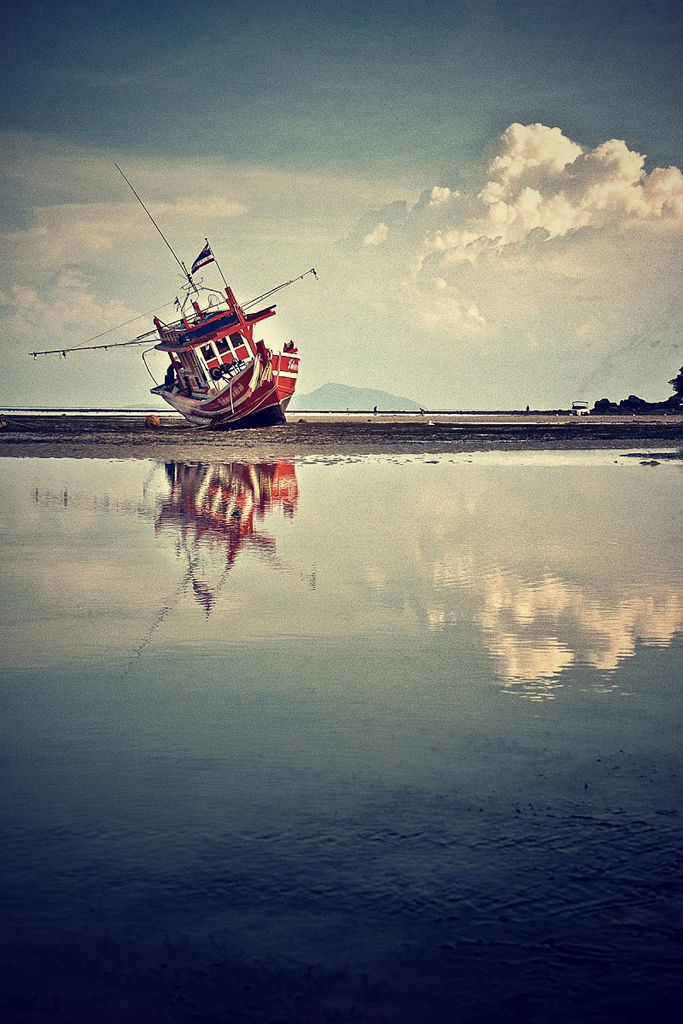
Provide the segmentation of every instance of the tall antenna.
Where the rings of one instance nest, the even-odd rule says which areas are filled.
[[[115,162],[115,166],[131,190],[163,240],[178,265],[181,269],[190,286],[197,292],[196,286],[184,263],[178,257],[143,201],[119,165]]]

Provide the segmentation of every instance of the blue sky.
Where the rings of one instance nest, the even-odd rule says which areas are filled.
[[[198,9],[171,2],[112,2],[103,7],[66,0],[33,4],[3,13],[3,100],[0,110],[0,306],[4,320],[5,372],[0,388],[0,405],[147,403],[149,380],[135,351],[31,361],[29,349],[76,344],[173,299],[179,287],[175,264],[113,166],[122,165],[183,260],[192,261],[208,234],[231,284],[244,300],[315,265],[321,280],[308,279],[280,294],[269,344],[295,337],[302,355],[301,392],[330,381],[389,390],[437,408],[561,407],[575,398],[667,397],[668,382],[683,362],[680,326],[683,238],[682,11],[670,0],[561,3],[465,2],[311,4],[289,0],[243,4],[210,0]],[[147,328],[144,318],[111,338],[120,341]]]

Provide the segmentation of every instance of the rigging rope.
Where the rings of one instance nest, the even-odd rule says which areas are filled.
[[[124,323],[108,329],[77,345],[69,348],[59,348],[52,350],[42,350],[32,351],[27,353],[35,359],[40,355],[59,354],[65,357],[67,353],[79,351],[94,350],[106,350],[113,348],[147,344],[151,335],[155,333],[154,329],[130,341],[98,345],[90,345],[89,342],[94,341],[126,326],[138,320],[151,315],[163,309],[176,304],[174,300],[130,319]],[[247,309],[260,302],[284,288],[300,280],[312,273],[317,281],[317,274],[314,268],[310,268],[309,270],[295,278],[283,283],[242,305],[241,309]]]
[[[169,306],[174,305],[173,301],[136,316],[121,324],[106,330],[90,338],[68,351],[76,351],[87,345],[91,342],[96,340],[139,320],[156,313]],[[115,343],[118,344],[131,344],[131,341],[124,343]],[[108,347],[114,347],[113,345]]]

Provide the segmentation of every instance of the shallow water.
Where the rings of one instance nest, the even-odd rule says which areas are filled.
[[[683,476],[679,463],[653,467],[604,452],[303,460],[297,464],[213,465],[127,461],[2,459],[1,463],[2,813],[4,1019],[19,1022],[389,1022],[673,1020],[681,995],[681,688],[683,684]]]

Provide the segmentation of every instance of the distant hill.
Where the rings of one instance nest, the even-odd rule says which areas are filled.
[[[375,406],[382,411],[419,411],[420,404],[408,398],[398,396],[379,390],[354,387],[340,384],[328,383],[307,394],[295,394],[290,404],[290,411],[371,411]]]

